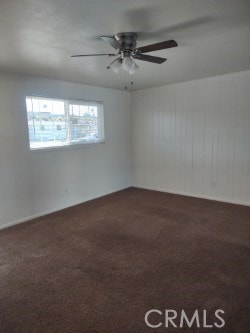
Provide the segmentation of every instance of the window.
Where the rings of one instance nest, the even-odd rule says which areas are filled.
[[[103,102],[93,102],[77,100],[69,100],[53,99],[40,97],[26,96],[26,103],[28,125],[30,149],[38,149],[54,147],[67,146],[77,144],[99,143],[104,142],[104,130],[103,107]]]

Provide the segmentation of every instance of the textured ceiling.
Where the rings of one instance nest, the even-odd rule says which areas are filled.
[[[250,0],[116,0],[0,0],[0,70],[16,72],[42,76],[94,85],[123,89],[131,80],[130,76],[124,72],[116,74],[105,68],[113,59],[107,57],[85,58],[69,58],[73,54],[114,52],[111,47],[97,37],[101,35],[112,35],[118,32],[132,31],[138,33],[138,46],[174,38],[179,44],[178,48],[151,53],[157,56],[167,57],[168,61],[160,65],[137,61],[140,69],[133,78],[135,89],[155,86],[243,70],[250,69]]]

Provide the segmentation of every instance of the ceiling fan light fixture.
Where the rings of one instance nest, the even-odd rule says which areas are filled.
[[[122,66],[122,60],[123,59],[119,58],[117,59],[111,64],[109,66],[112,71],[117,74],[119,73]]]
[[[129,56],[125,56],[123,59],[122,63],[122,67],[124,70],[130,72],[128,71],[132,70],[134,62],[132,58]]]
[[[133,61],[131,68],[129,70],[129,74],[131,75],[135,74],[135,73],[139,68],[139,66]]]

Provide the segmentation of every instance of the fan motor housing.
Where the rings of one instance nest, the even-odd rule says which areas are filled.
[[[135,33],[129,32],[125,32],[127,33],[119,33],[114,36],[121,46],[121,50],[128,51],[132,51],[135,49],[136,45],[137,34]]]

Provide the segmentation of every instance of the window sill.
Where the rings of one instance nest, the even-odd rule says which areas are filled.
[[[93,147],[99,145],[104,145],[105,143],[105,141],[101,142],[83,143],[77,143],[69,145],[59,146],[48,147],[40,148],[29,148],[29,151],[32,152],[38,153],[41,152],[49,152],[61,150],[76,149],[81,149]]]

